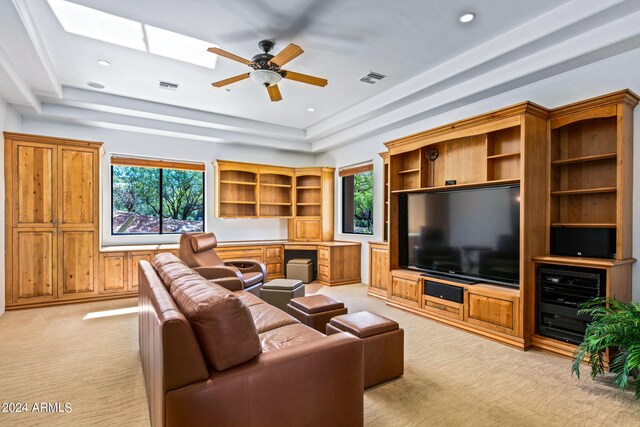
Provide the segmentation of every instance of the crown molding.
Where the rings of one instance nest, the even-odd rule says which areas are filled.
[[[96,127],[180,138],[185,139],[223,143],[229,143],[260,147],[266,147],[281,150],[304,152],[311,152],[311,145],[303,141],[289,141],[278,138],[274,138],[193,125],[171,122],[156,118],[150,118],[117,114],[109,112],[91,110],[62,105],[43,103],[41,114],[37,115],[24,111],[20,111],[25,117],[54,122]]]

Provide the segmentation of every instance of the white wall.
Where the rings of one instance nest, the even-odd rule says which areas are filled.
[[[259,148],[173,138],[93,127],[54,123],[31,118],[24,118],[22,125],[22,132],[44,135],[96,141],[102,142],[105,153],[102,160],[102,244],[106,246],[115,245],[154,243],[178,243],[179,235],[153,236],[111,236],[110,227],[103,225],[111,223],[111,195],[110,154],[124,154],[178,160],[206,162],[205,187],[206,230],[214,232],[221,241],[238,240],[274,240],[287,238],[287,219],[219,219],[214,217],[214,197],[211,188],[215,188],[214,173],[212,162],[217,159],[241,161],[294,167],[313,166],[315,157],[310,154],[297,153]]]
[[[4,165],[4,131],[20,131],[21,123],[21,119],[18,113],[0,97],[0,165]],[[0,197],[0,285],[0,316],[5,310],[5,265],[4,261],[5,257],[5,206],[5,197]],[[4,173],[0,173],[0,188],[3,195],[5,188],[4,179]]]
[[[382,162],[378,155],[380,151],[385,151],[384,142],[472,116],[484,113],[520,102],[528,100],[550,108],[627,88],[640,94],[640,80],[637,75],[640,64],[640,49],[632,51],[524,86],[493,97],[480,100],[459,108],[433,116],[321,154],[316,159],[316,165],[332,166],[337,168],[373,159],[374,163],[374,235],[366,237],[340,233],[341,227],[341,186],[336,181],[336,239],[365,242],[372,240],[381,240],[383,227],[382,206],[383,178],[382,173]],[[637,224],[640,220],[640,106],[634,116],[635,135],[634,140],[635,153],[633,161],[634,165],[634,209],[633,222]],[[633,268],[633,301],[640,301],[640,266],[637,262]],[[362,253],[362,272],[363,282],[368,283],[368,246],[364,243]],[[635,258],[640,258],[640,226],[633,230],[633,253]]]

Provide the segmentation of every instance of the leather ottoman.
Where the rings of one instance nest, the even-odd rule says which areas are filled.
[[[286,279],[296,279],[301,280],[305,283],[309,283],[314,280],[313,273],[313,261],[309,259],[296,258],[289,261],[286,266]]]
[[[404,375],[404,332],[395,321],[363,310],[363,312],[343,315],[332,318],[326,328],[326,335],[343,332],[349,332],[362,340],[364,352],[364,387],[367,388]]]
[[[264,301],[284,311],[287,311],[287,305],[292,298],[299,297],[303,297],[305,293],[304,283],[300,280],[280,279],[275,279],[264,284],[260,290],[259,297]]]
[[[335,316],[346,314],[348,311],[342,302],[321,294],[317,294],[299,298],[293,298],[287,306],[286,311],[302,323],[323,333],[325,333],[327,323]]]

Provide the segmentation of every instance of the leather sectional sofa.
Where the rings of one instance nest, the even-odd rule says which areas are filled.
[[[139,342],[152,426],[359,426],[363,424],[363,357],[361,341],[347,332],[326,336],[302,324],[294,318],[245,291],[231,291],[207,280],[181,262],[177,257],[167,253],[157,255],[151,264],[142,260],[139,265]]]

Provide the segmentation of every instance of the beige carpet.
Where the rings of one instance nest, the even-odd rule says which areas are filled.
[[[581,381],[570,375],[570,360],[541,351],[522,352],[385,305],[380,301],[366,296],[365,286],[354,285],[332,288],[323,287],[318,291],[343,299],[352,312],[367,309],[397,320],[405,330],[405,377],[369,390],[365,394],[365,420],[367,426],[416,426],[553,425],[598,426],[606,423],[621,426],[640,425],[640,402],[635,402],[630,392],[622,393],[604,381],[594,382],[587,378]],[[135,299],[9,312],[0,317],[0,402],[71,402],[73,412],[56,414],[0,414],[0,425],[75,425],[148,426],[146,399],[137,348],[137,314],[127,314],[87,320],[82,319],[87,313],[135,306]]]

